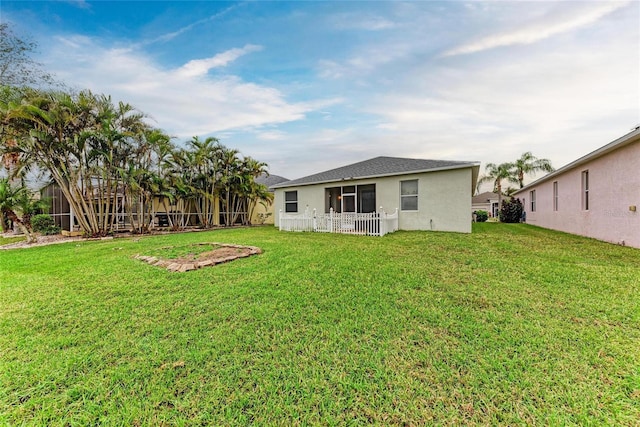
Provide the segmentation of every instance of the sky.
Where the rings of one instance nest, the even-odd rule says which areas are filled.
[[[194,136],[219,138],[222,144],[268,164],[270,173],[293,179],[378,156],[474,161],[500,163],[514,160],[528,150],[560,167],[624,135],[640,123],[640,1],[412,1],[408,2],[384,1],[251,1],[247,2],[195,1],[1,1],[0,21],[9,22],[17,35],[38,42],[37,60],[56,77],[75,89],[88,89],[131,104],[149,116],[150,123],[175,137],[174,142],[180,145]]]

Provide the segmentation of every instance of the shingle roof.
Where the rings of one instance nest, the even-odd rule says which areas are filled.
[[[268,187],[269,191],[273,191],[272,188],[274,185],[282,183],[289,181],[288,179],[281,176],[275,175],[269,175],[263,174],[254,179],[256,183],[262,184]]]
[[[479,166],[479,162],[415,159],[408,158],[386,157],[381,156],[360,162],[333,169],[275,185],[272,188],[278,188],[332,182],[345,180],[371,178],[385,176],[401,175],[414,173]]]
[[[481,204],[486,203],[491,199],[498,199],[499,197],[497,193],[489,192],[485,192],[483,193],[482,193],[472,197],[472,204]]]

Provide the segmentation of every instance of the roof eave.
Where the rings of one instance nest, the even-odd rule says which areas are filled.
[[[538,185],[559,175],[567,171],[589,162],[613,151],[635,142],[640,141],[640,127],[638,127],[629,133],[613,141],[562,167],[536,180],[513,193],[515,195],[523,192],[534,186]]]
[[[286,183],[278,184],[272,187],[273,189],[305,186],[322,184],[360,180],[398,176],[435,172],[447,170],[463,169],[466,168],[480,167],[480,162],[469,162],[464,164],[419,170],[381,174],[365,176],[353,177],[302,183],[296,183],[292,184]]]

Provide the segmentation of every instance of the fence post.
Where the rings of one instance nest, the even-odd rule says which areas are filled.
[[[316,214],[316,210],[314,207],[313,212],[313,231],[316,232],[317,230],[317,221]]]
[[[399,228],[399,219],[398,208],[395,209],[394,218],[395,218],[394,221],[395,226],[393,229],[394,232],[398,230]]]
[[[382,206],[380,206],[379,211],[379,223],[380,221],[379,230],[379,235],[383,237],[386,233],[386,225],[385,214]]]
[[[330,208],[329,217],[329,226],[328,228],[330,233],[333,233],[333,212],[334,212],[333,208]]]

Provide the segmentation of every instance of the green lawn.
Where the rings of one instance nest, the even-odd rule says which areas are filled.
[[[74,243],[0,252],[0,425],[68,425],[353,425],[496,424],[519,425],[638,425],[640,418],[640,251],[519,224],[475,224],[472,235],[428,232],[398,232],[382,238],[304,233],[283,233],[270,227]],[[207,241],[260,246],[264,254],[188,273],[170,273],[132,258],[136,254],[157,254],[158,249]]]
[[[24,240],[25,240],[25,236],[5,237],[4,237],[0,235],[0,246],[18,242]]]

